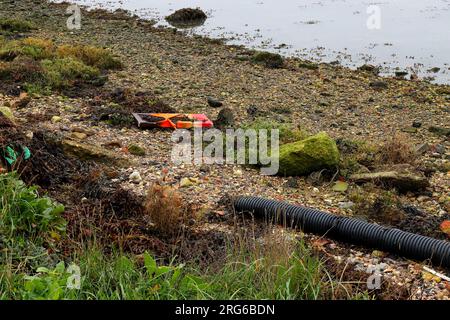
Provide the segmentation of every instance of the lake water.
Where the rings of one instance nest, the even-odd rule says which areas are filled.
[[[187,32],[229,39],[229,43],[245,45],[249,47],[263,49],[323,62],[338,61],[342,64],[354,68],[365,63],[381,66],[384,74],[391,74],[396,70],[404,70],[418,74],[421,78],[429,77],[440,83],[450,83],[450,0],[383,0],[375,1],[353,0],[168,0],[77,0],[72,2],[83,5],[111,9],[124,8],[144,18],[153,19],[161,25],[168,25],[163,18],[177,9],[188,7],[201,7],[209,16],[203,25],[187,30]],[[429,69],[438,67],[439,71]]]

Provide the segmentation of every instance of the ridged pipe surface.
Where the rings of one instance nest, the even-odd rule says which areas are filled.
[[[301,229],[302,231],[361,246],[377,249],[420,261],[429,260],[435,265],[450,268],[450,242],[440,240],[399,230],[394,228],[384,227],[353,218],[334,215],[314,209],[303,207],[257,197],[238,197],[234,202],[234,207],[237,212],[251,212],[257,217],[261,218],[290,227]]]

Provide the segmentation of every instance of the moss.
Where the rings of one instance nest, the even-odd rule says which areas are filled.
[[[63,58],[69,57],[78,59],[87,65],[101,69],[117,69],[122,67],[121,62],[112,55],[108,50],[91,46],[79,46],[63,45],[57,48],[56,53],[58,57]]]
[[[309,135],[300,129],[290,124],[282,123],[271,120],[269,120],[262,118],[257,118],[256,120],[248,124],[243,126],[243,129],[253,129],[257,131],[263,129],[267,130],[278,129],[279,133],[280,144],[290,143],[304,139]]]
[[[267,52],[257,52],[253,55],[252,60],[254,63],[261,64],[267,67],[272,68],[280,68],[282,67],[284,63],[284,59],[279,54]]]
[[[8,33],[13,32],[27,32],[34,28],[33,26],[30,22],[22,20],[17,19],[1,18],[0,19],[0,32],[4,32]]]
[[[320,133],[303,140],[283,145],[280,148],[280,167],[279,174],[290,176],[300,176],[309,174],[315,171],[333,167],[338,165],[340,156],[335,141],[328,136],[324,131]]]
[[[144,149],[138,145],[132,144],[128,146],[128,150],[130,154],[138,156],[145,156],[146,153]]]
[[[1,114],[8,119],[12,121],[14,121],[14,117],[12,112],[10,108],[9,107],[1,106],[0,107],[0,114]]]

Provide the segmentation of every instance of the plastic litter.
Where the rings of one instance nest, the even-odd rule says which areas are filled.
[[[213,123],[206,115],[202,114],[193,114],[171,113],[133,113],[133,115],[137,121],[139,128],[166,128],[179,129],[202,128],[209,128],[213,127]]]

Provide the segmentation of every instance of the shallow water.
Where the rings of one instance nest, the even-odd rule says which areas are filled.
[[[383,66],[383,73],[391,74],[396,70],[406,70],[422,77],[431,77],[440,83],[450,83],[450,0],[382,0],[378,2],[358,0],[178,0],[76,0],[74,2],[80,4],[111,9],[122,8],[127,9],[142,17],[157,20],[160,25],[168,25],[163,18],[175,10],[186,7],[200,7],[209,15],[204,25],[185,31],[217,37],[224,37],[234,44],[243,44],[249,47],[264,49],[324,62],[338,61],[342,64],[353,68],[365,63]],[[380,29],[369,29],[366,24],[374,12],[367,13],[368,7],[374,4],[379,7]],[[434,67],[441,68],[438,72],[427,71]]]

